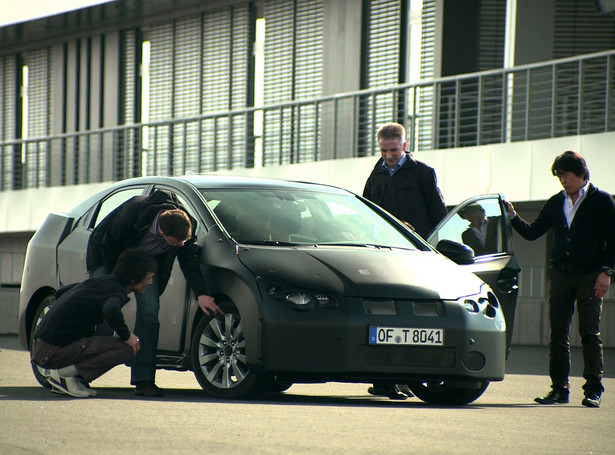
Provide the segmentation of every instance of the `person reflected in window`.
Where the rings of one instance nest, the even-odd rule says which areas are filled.
[[[459,212],[459,216],[471,223],[462,234],[462,239],[463,243],[471,247],[474,251],[476,256],[478,256],[495,253],[499,251],[497,239],[497,232],[499,217],[487,217],[485,210],[480,204],[472,204]]]

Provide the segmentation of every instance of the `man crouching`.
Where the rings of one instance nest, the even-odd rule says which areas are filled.
[[[32,356],[35,363],[44,368],[51,369],[48,380],[54,393],[70,395],[76,397],[96,396],[96,391],[89,387],[89,383],[117,365],[130,362],[140,348],[138,337],[127,328],[121,309],[129,300],[128,295],[133,292],[143,293],[152,282],[157,265],[151,254],[138,249],[128,249],[122,253],[111,274],[98,276],[58,289],[55,294],[56,300],[35,330],[32,348]],[[95,336],[96,327],[104,323],[108,324],[118,336]]]

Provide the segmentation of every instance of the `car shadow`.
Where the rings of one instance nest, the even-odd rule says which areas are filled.
[[[541,406],[534,403],[508,403],[504,404],[490,403],[481,403],[480,398],[476,402],[461,406],[432,405],[415,398],[410,398],[406,400],[390,400],[386,398],[367,395],[304,395],[288,392],[266,394],[256,399],[248,400],[232,400],[212,398],[200,389],[173,389],[165,388],[165,397],[135,397],[133,387],[97,387],[98,396],[91,398],[77,398],[65,395],[58,395],[41,386],[26,387],[0,387],[0,402],[7,401],[17,401],[48,402],[74,400],[131,400],[161,402],[173,402],[225,404],[237,404],[265,406],[269,405],[276,406],[284,405],[293,406],[355,407],[392,409],[402,407],[448,409],[517,408]]]

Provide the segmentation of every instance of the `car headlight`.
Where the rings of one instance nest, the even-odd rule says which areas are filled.
[[[492,291],[488,290],[485,292],[483,287],[481,294],[460,298],[458,301],[463,304],[464,308],[470,313],[476,314],[481,313],[490,318],[495,318],[497,314],[497,310],[500,306],[498,299]]]
[[[323,293],[311,292],[297,289],[289,290],[278,284],[269,284],[266,289],[269,296],[276,300],[283,301],[290,304],[295,309],[301,311],[308,311],[317,308],[333,309],[338,307],[338,301],[334,296]]]
[[[312,300],[309,295],[301,292],[290,292],[285,295],[286,300],[295,306],[303,309],[303,308],[307,309],[312,304]]]

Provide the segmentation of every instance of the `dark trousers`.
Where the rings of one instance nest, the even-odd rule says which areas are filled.
[[[160,304],[158,278],[154,275],[152,284],[148,286],[143,294],[135,293],[137,308],[134,332],[140,339],[140,349],[132,361],[131,376],[131,384],[135,384],[144,381],[155,382],[156,366],[156,358],[159,335],[159,329],[160,325],[158,317]]]
[[[586,381],[583,388],[587,393],[594,393],[601,394],[604,390],[602,385],[603,369],[603,349],[599,328],[602,305],[602,299],[596,297],[594,287],[598,273],[583,274],[564,272],[553,269],[550,277],[549,317],[551,329],[549,370],[553,389],[560,390],[569,390],[570,356],[570,346],[569,331],[573,316],[576,302],[579,322],[579,333],[581,337],[584,363],[583,377]]]
[[[159,329],[160,325],[158,317],[160,304],[159,291],[159,284],[158,277],[154,275],[152,284],[148,286],[143,294],[136,292],[134,294],[137,308],[134,331],[135,335],[139,337],[140,341],[140,349],[131,361],[131,384],[135,385],[137,383],[146,381],[155,382],[156,366],[156,358],[159,335]],[[90,277],[97,276],[109,273],[103,265],[91,272]]]
[[[56,369],[74,365],[81,376],[89,383],[117,365],[130,362],[133,356],[132,348],[123,341],[116,337],[104,336],[94,336],[80,339],[66,346],[58,346],[47,343],[39,339],[34,340],[32,348],[32,355],[35,362],[43,368]]]

